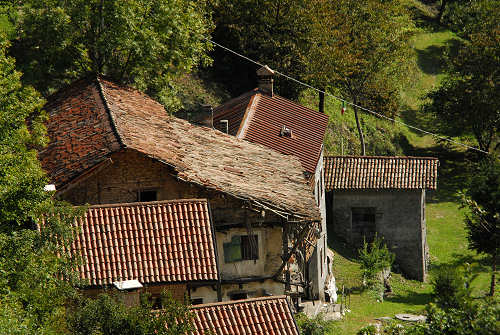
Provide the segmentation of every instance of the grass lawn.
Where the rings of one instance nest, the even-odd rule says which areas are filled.
[[[438,270],[444,266],[463,267],[467,264],[471,264],[469,270],[475,277],[472,283],[472,296],[482,297],[489,291],[490,277],[488,257],[479,255],[467,248],[466,234],[463,222],[464,210],[460,208],[456,192],[465,187],[468,164],[468,160],[473,157],[460,149],[442,146],[430,136],[409,132],[407,136],[411,149],[406,155],[432,156],[440,158],[438,190],[433,194],[428,194],[426,210],[427,238],[430,254],[429,279],[427,283],[407,280],[399,274],[393,274],[391,281],[394,295],[383,302],[379,302],[368,292],[362,290],[361,273],[355,252],[346,248],[343,242],[335,240],[333,236],[329,236],[329,245],[335,253],[333,268],[339,291],[344,286],[351,289],[350,310],[342,321],[336,322],[342,334],[355,334],[360,328],[374,322],[376,318],[386,316],[392,317],[398,313],[422,313],[431,299],[432,287],[430,283]],[[441,57],[446,45],[456,43],[457,37],[449,31],[430,28],[416,35],[413,41],[419,69],[414,81],[401,95],[408,107],[401,119],[411,124],[427,128],[425,117],[418,113],[419,107],[425,102],[424,95],[438,85],[443,78]]]

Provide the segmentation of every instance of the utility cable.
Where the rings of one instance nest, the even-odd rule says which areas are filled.
[[[456,141],[452,139],[420,128],[403,122],[399,120],[389,117],[366,108],[334,95],[326,91],[321,90],[306,83],[280,72],[273,69],[274,73],[275,73],[287,79],[311,89],[320,93],[322,93],[347,104],[378,117],[397,123],[404,125],[412,129],[432,136],[451,143],[473,150],[486,154],[490,154],[490,153],[479,148],[475,147]],[[202,37],[207,41],[218,47],[219,47],[233,54],[257,65],[263,67],[264,65],[246,56],[220,44],[208,38]]]

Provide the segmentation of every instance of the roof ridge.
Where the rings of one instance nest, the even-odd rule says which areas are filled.
[[[103,102],[104,107],[110,119],[110,123],[113,131],[119,143],[122,148],[126,148],[127,147],[123,141],[117,127],[116,122],[116,121],[110,108],[106,97],[104,93],[104,90],[102,85],[100,76],[98,74],[95,79],[96,81],[99,94]]]
[[[259,301],[274,300],[278,300],[285,299],[286,301],[286,295],[278,295],[280,296],[275,296],[261,297],[244,299],[219,302],[210,303],[202,304],[191,306],[191,309],[198,309],[208,307],[218,306],[225,305],[232,305],[251,302]]]
[[[365,156],[347,155],[341,156],[343,155],[328,155],[324,156],[324,159],[339,158],[351,158],[370,159],[374,158],[379,159],[421,159],[434,160],[438,160],[440,159],[436,157],[422,156]]]
[[[178,199],[164,200],[144,202],[138,202],[120,203],[106,204],[92,205],[88,206],[89,209],[94,208],[105,208],[122,207],[126,207],[124,206],[130,207],[150,205],[159,205],[169,203],[177,203],[200,202],[207,202],[208,204],[208,200],[204,198],[200,199]]]

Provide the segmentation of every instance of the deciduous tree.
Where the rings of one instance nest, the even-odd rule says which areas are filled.
[[[463,204],[470,209],[470,214],[466,215],[465,219],[469,248],[475,250],[479,253],[484,253],[491,256],[492,272],[490,290],[490,295],[493,296],[495,292],[496,274],[496,267],[500,250],[500,162],[496,159],[488,159],[480,164],[480,167],[473,177],[468,190],[466,194],[463,198]]]
[[[45,95],[75,79],[90,74],[103,74],[118,82],[132,85],[156,98],[168,108],[173,108],[177,106],[175,90],[172,86],[172,77],[187,72],[199,64],[208,60],[205,52],[208,46],[204,39],[212,27],[205,10],[204,1],[180,0],[127,0],[123,1],[85,0],[53,0],[41,1],[24,1],[18,8],[19,15],[14,16],[17,36],[13,43],[12,53],[15,57],[21,70],[25,73],[24,82],[32,85]]]
[[[395,115],[399,108],[399,86],[403,77],[408,75],[412,57],[409,40],[413,32],[414,26],[403,0],[384,1],[380,0],[358,1],[346,0],[336,1],[314,0],[308,2],[311,23],[310,46],[307,50],[307,78],[316,85],[327,89],[358,105],[373,109],[386,114]],[[366,153],[358,107],[354,107],[354,111],[361,143],[361,155]]]

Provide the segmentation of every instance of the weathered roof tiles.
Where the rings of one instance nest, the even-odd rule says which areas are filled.
[[[324,158],[325,187],[326,191],[348,189],[436,189],[437,185],[437,170],[439,163],[438,158],[422,157],[396,157],[374,156],[333,156]]]
[[[194,281],[215,281],[219,278],[216,263],[215,244],[207,201],[203,200],[174,200],[169,201],[91,206],[83,217],[76,220],[75,224],[79,230],[71,246],[71,254],[82,256],[82,262],[78,269],[80,279],[86,280],[90,286],[102,286],[109,285],[116,281],[137,280],[142,284]]]
[[[254,143],[261,144],[284,154],[293,155],[299,158],[304,169],[310,173],[314,173],[320,157],[324,136],[328,122],[328,116],[322,113],[308,108],[275,94],[271,96],[259,89],[255,89],[214,108],[214,125],[223,132],[220,120],[228,120],[228,129],[230,134]],[[284,126],[292,131],[291,137],[281,136],[280,131]]]
[[[194,335],[203,335],[207,334],[228,335],[299,335],[297,325],[285,296],[258,298],[216,303],[193,306],[191,310],[194,314]]]
[[[179,179],[228,194],[234,197],[252,202],[257,206],[268,207],[288,215],[309,220],[318,220],[320,215],[299,161],[296,157],[283,155],[264,146],[250,143],[207,127],[197,126],[169,115],[160,104],[137,90],[120,86],[106,80],[100,78],[92,80],[82,80],[49,98],[46,108],[51,115],[47,125],[50,142],[47,148],[39,153],[42,165],[59,190],[107,159],[112,153],[125,149],[132,149],[170,166]]]

